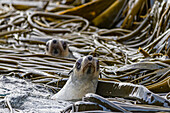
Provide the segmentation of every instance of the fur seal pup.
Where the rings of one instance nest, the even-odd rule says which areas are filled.
[[[62,89],[57,93],[51,97],[51,99],[64,100],[77,100],[82,98],[85,94],[90,93],[95,93],[96,91],[97,86],[98,82],[99,70],[99,61],[95,58],[90,55],[86,56],[85,56],[78,59],[77,60],[69,74],[70,74],[70,76],[68,80]]]
[[[71,58],[75,58],[71,51],[69,49],[67,42],[61,39],[53,39],[46,42],[46,44],[45,52],[48,56],[49,55],[57,57],[62,57]]]

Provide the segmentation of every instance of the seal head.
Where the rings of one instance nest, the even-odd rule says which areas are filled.
[[[70,76],[68,80],[64,86],[58,93],[53,96],[52,95],[52,99],[63,100],[77,100],[82,98],[85,94],[90,93],[95,93],[96,91],[98,81],[99,71],[99,61],[95,58],[90,55],[77,59],[76,63],[74,65],[73,69],[71,71]]]
[[[57,57],[62,57],[71,58],[75,58],[72,53],[69,49],[68,44],[66,41],[59,39],[53,39],[46,42],[46,47],[45,51],[47,55],[49,55]]]

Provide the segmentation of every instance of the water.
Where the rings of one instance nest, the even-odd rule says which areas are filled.
[[[32,83],[27,80],[25,80],[13,77],[7,76],[1,76],[0,81],[0,95],[3,96],[7,96],[4,98],[0,98],[0,112],[5,112],[10,110],[4,108],[8,108],[7,103],[12,107],[13,111],[21,111],[25,113],[26,112],[44,112],[49,113],[47,112],[53,113],[53,112],[55,113],[60,111],[71,103],[71,102],[62,101],[52,100],[49,98],[54,94],[50,92],[48,88],[43,86],[44,85],[34,84]]]

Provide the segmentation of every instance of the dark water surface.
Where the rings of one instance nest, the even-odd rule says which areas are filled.
[[[42,112],[40,113],[47,112],[58,112],[62,110],[62,109],[70,104],[70,102],[60,101],[55,100],[51,100],[50,98],[53,94],[49,91],[48,91],[49,89],[43,85],[38,84],[34,84],[29,81],[21,79],[15,78],[17,77],[1,76],[0,79],[0,94],[1,96],[5,96],[5,98],[0,100],[0,111],[3,112],[12,112],[8,109],[5,109],[7,105],[12,107],[12,109],[10,109],[14,112],[18,112],[21,111],[25,113],[28,112]]]

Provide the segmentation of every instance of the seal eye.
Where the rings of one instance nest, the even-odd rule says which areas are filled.
[[[46,49],[48,52],[49,48],[49,42],[47,42],[46,45]]]
[[[64,50],[66,49],[67,45],[68,44],[64,41],[62,41],[62,45]]]
[[[76,67],[78,70],[82,67],[81,66],[82,59],[79,59],[76,63]]]

